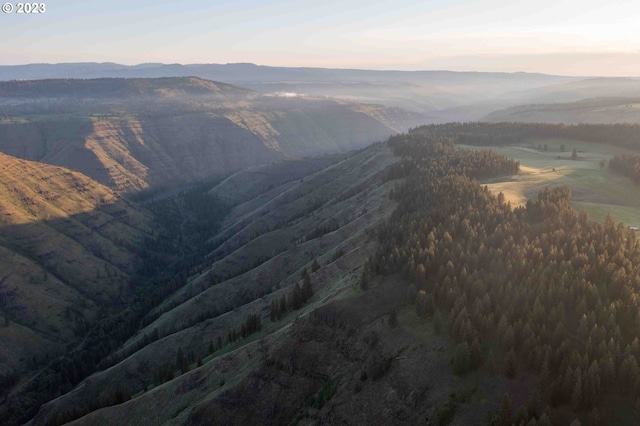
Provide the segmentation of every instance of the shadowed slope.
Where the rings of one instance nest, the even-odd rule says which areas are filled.
[[[10,343],[0,349],[0,374],[23,370],[27,365],[44,362],[47,357],[56,355],[77,340],[95,318],[97,308],[114,303],[128,293],[129,274],[133,272],[136,247],[140,240],[151,232],[151,218],[146,212],[124,200],[119,199],[111,190],[79,173],[62,168],[19,159],[0,153],[0,292],[2,296],[1,310],[6,322],[0,328],[0,340]]]

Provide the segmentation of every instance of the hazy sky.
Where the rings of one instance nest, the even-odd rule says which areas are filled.
[[[564,0],[340,0],[265,1],[261,0],[218,0],[171,2],[142,0],[45,1],[46,13],[38,15],[0,13],[0,65],[46,62],[114,62],[126,64],[149,62],[180,63],[215,63],[250,62],[265,65],[417,70],[432,69],[541,72],[569,75],[640,75],[640,1]]]

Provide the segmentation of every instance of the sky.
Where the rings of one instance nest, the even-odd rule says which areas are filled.
[[[217,0],[170,2],[142,0],[82,1],[53,0],[43,2],[46,12],[38,14],[17,14],[17,2],[9,2],[15,11],[0,14],[0,65],[73,62],[113,62],[130,65],[149,62],[176,63],[222,63],[249,62],[261,65],[375,69],[534,72],[569,75],[640,76],[640,1],[564,0],[303,0],[299,1]]]

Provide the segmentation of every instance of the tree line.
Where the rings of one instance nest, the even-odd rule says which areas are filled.
[[[433,138],[453,138],[457,144],[484,146],[494,145],[492,146],[519,144],[542,138],[556,138],[571,139],[634,149],[640,149],[640,124],[621,123],[609,124],[576,124],[526,123],[509,122],[495,123],[469,122],[471,123],[452,123],[420,126],[412,130],[409,135],[421,134]]]
[[[627,154],[620,154],[615,156],[609,160],[609,166],[610,170],[616,173],[629,178],[636,184],[640,184],[640,154],[632,153]]]

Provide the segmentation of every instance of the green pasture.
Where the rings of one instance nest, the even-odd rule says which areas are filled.
[[[566,139],[534,139],[518,145],[480,147],[459,145],[459,147],[469,149],[491,149],[514,160],[520,161],[521,171],[514,176],[489,180],[485,182],[494,193],[503,192],[507,200],[515,206],[524,204],[528,198],[535,198],[538,192],[546,186],[566,185],[572,189],[572,202],[576,209],[586,211],[590,218],[601,221],[610,213],[615,222],[622,222],[630,226],[640,226],[640,188],[629,179],[610,172],[607,165],[600,167],[600,160],[608,160],[615,155],[630,152],[626,149],[607,145]],[[574,147],[577,152],[577,158],[573,160],[572,155]]]

